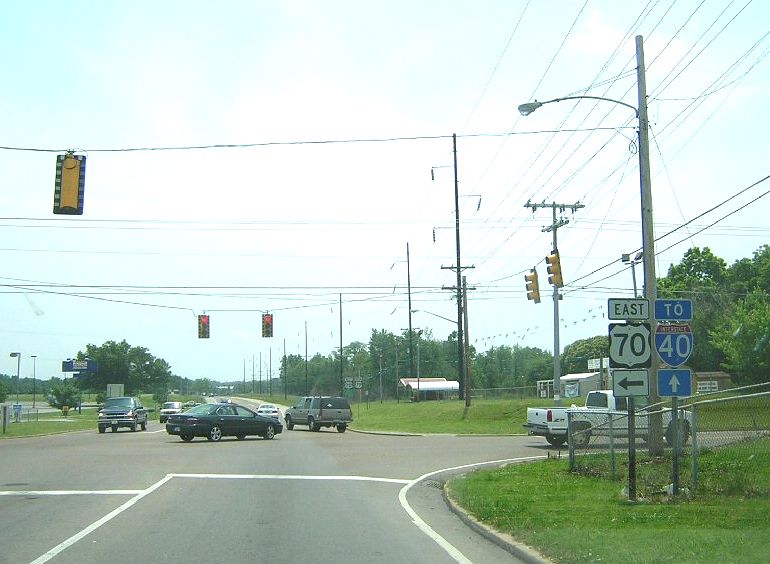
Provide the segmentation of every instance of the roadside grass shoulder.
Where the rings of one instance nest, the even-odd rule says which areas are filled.
[[[28,420],[23,418],[21,422],[7,422],[5,434],[0,433],[0,438],[13,438],[29,436],[55,434],[77,431],[90,430],[96,431],[96,411],[92,409],[83,409],[81,414],[72,411],[65,417],[58,413],[49,413],[41,414],[35,419]]]
[[[512,465],[492,471],[477,471],[454,479],[448,485],[449,495],[479,520],[496,529],[507,533],[555,561],[572,563],[597,562],[655,563],[662,562],[766,562],[770,553],[770,500],[766,497],[747,497],[716,495],[701,495],[691,499],[672,499],[664,495],[629,502],[621,492],[622,482],[569,473],[567,460],[550,459],[546,461]]]

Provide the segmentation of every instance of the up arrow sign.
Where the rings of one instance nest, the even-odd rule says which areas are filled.
[[[692,375],[690,369],[660,369],[658,372],[658,392],[661,397],[678,397],[680,398],[692,396]]]
[[[649,383],[648,370],[644,369],[626,370],[615,369],[613,371],[613,393],[616,397],[639,396],[649,396]]]

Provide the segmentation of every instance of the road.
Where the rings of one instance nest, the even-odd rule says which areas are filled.
[[[114,433],[85,432],[0,441],[0,516],[0,562],[102,563],[251,561],[335,563],[450,562],[517,562],[512,555],[468,528],[443,502],[440,486],[451,474],[469,470],[480,463],[545,456],[545,445],[533,437],[391,436],[324,430],[313,434],[300,428],[280,434],[275,440],[226,438],[215,444],[199,438],[188,444],[166,434],[162,425],[152,421],[146,432],[121,431]]]

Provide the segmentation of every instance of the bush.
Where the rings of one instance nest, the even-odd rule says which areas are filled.
[[[72,407],[77,406],[78,389],[66,382],[52,386],[51,393],[52,399],[49,400],[49,404],[58,409],[61,409],[64,405]]]

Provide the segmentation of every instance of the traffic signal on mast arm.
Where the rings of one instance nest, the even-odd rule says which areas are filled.
[[[82,215],[84,206],[84,191],[86,156],[69,153],[57,156],[53,214]]]
[[[549,275],[548,282],[557,287],[563,287],[563,280],[558,250],[554,250],[551,254],[546,256],[547,270]]]
[[[536,269],[531,269],[529,274],[525,274],[526,287],[527,291],[527,300],[533,300],[536,304],[540,302],[540,297],[538,277]]]
[[[270,313],[262,314],[262,337],[273,337],[273,315]]]
[[[198,338],[210,338],[210,322],[209,315],[198,315]]]

